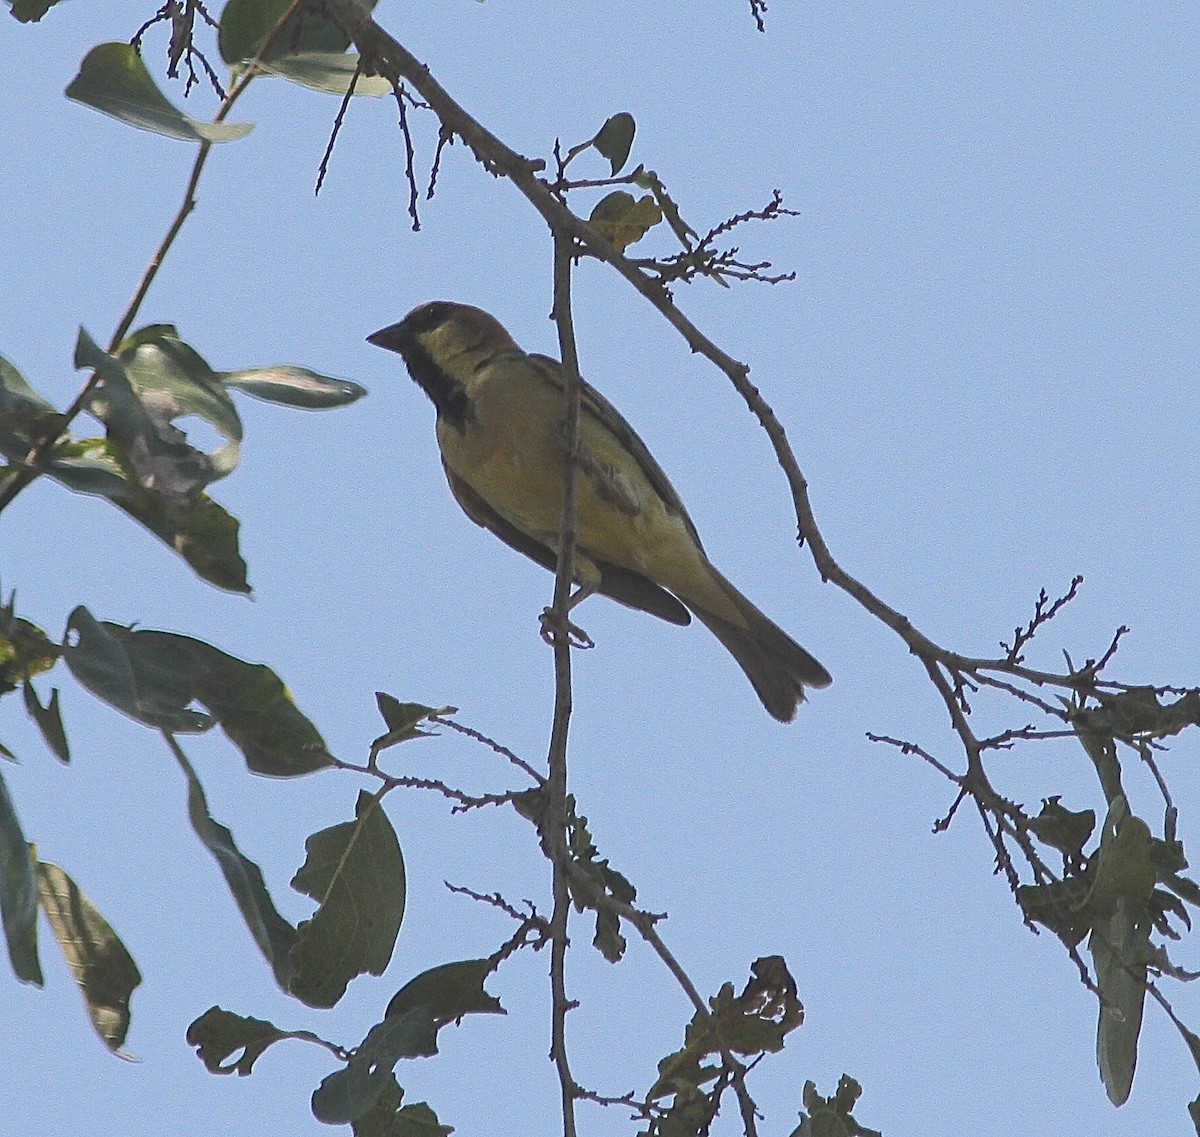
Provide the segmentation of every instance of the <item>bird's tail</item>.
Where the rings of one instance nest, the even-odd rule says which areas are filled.
[[[767,711],[780,722],[789,722],[794,718],[798,704],[803,701],[805,687],[822,688],[831,684],[831,676],[819,662],[766,616],[714,569],[713,574],[723,587],[730,602],[741,618],[742,626],[732,620],[697,607],[692,612],[708,627],[734,658],[747,676]]]

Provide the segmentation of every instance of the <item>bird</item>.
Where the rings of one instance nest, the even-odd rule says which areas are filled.
[[[569,608],[596,592],[677,625],[688,625],[693,614],[708,627],[741,667],[768,713],[780,722],[791,722],[807,688],[824,688],[832,681],[829,672],[712,566],[683,502],[649,449],[619,412],[586,381],[581,386],[577,484],[577,538],[572,566],[577,589]],[[564,457],[564,375],[561,363],[545,355],[525,353],[497,319],[478,307],[439,299],[419,305],[399,321],[367,336],[369,343],[397,353],[436,409],[436,433],[449,489],[469,518],[536,563],[554,572],[559,544]]]

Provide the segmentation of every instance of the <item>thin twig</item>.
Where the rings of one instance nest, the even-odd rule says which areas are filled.
[[[385,789],[406,788],[433,791],[456,803],[451,812],[458,813],[487,806],[504,805],[524,796],[529,790],[514,790],[473,796],[451,786],[439,779],[424,778],[408,775],[393,775],[381,770],[374,761],[364,764],[351,762],[333,757],[331,763],[335,768],[376,778]]]
[[[674,977],[711,1033],[721,1058],[724,1070],[729,1077],[738,1101],[745,1137],[757,1137],[757,1108],[745,1084],[746,1066],[733,1053],[723,1038],[706,1002],[687,973],[659,935],[656,928],[657,918],[605,895],[597,894],[598,901],[616,912],[634,926],[645,941],[655,952]]]
[[[433,715],[429,720],[443,726],[483,744],[497,754],[503,757],[527,774],[540,785],[545,785],[546,779],[528,763],[515,754],[512,750],[474,728],[458,722],[454,719]]]
[[[571,316],[570,238],[554,230],[554,316],[558,326],[564,379],[563,468],[560,531],[552,610],[552,639],[555,668],[555,704],[549,753],[548,808],[542,835],[551,856],[553,879],[553,912],[551,920],[551,971],[552,1005],[551,1055],[559,1076],[564,1137],[576,1136],[575,1106],[577,1087],[570,1070],[566,1039],[566,1017],[573,1004],[566,995],[565,968],[571,901],[567,875],[570,861],[567,839],[567,740],[572,707],[569,606],[573,577],[576,530],[576,494],[581,384]]]
[[[357,61],[355,70],[340,103],[325,151],[320,162],[314,195],[318,197],[323,185],[336,141],[343,125],[344,119],[363,69],[361,56]]]

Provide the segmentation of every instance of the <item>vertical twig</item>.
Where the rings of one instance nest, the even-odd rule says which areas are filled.
[[[575,1110],[578,1088],[570,1070],[565,1034],[566,1016],[573,1005],[566,995],[565,973],[570,895],[568,884],[569,852],[567,841],[567,739],[572,708],[570,638],[568,619],[577,525],[576,492],[579,431],[580,379],[571,318],[570,280],[572,239],[554,229],[554,315],[559,333],[564,379],[562,502],[558,554],[552,611],[555,672],[555,705],[549,757],[548,806],[544,834],[553,867],[553,911],[550,924],[552,1007],[551,1055],[558,1072],[561,1092],[564,1137],[576,1136]]]

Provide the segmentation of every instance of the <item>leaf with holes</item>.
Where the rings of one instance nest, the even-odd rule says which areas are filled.
[[[650,194],[637,199],[625,191],[615,191],[601,200],[592,211],[588,221],[621,252],[641,239],[651,228],[662,220],[661,209]]]
[[[235,1072],[243,1076],[251,1074],[255,1062],[270,1045],[289,1035],[268,1021],[238,1015],[214,1006],[192,1022],[187,1031],[186,1042],[197,1049],[197,1055],[211,1073],[226,1074]],[[226,1061],[236,1055],[234,1062]]]

